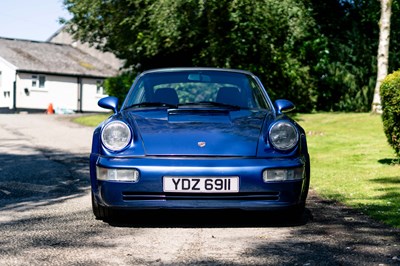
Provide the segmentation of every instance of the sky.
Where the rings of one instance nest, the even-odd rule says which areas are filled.
[[[63,6],[63,0],[1,0],[0,11],[0,37],[12,38],[39,41],[45,41],[50,37],[63,26],[57,21],[61,17],[69,20],[72,17]]]

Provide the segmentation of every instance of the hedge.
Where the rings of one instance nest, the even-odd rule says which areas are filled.
[[[382,108],[382,117],[384,129],[385,134],[389,143],[395,151],[397,157],[400,157],[400,70],[394,72],[386,77],[382,84],[380,88],[380,92]]]

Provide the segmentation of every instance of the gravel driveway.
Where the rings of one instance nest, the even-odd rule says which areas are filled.
[[[299,225],[290,224],[273,214],[266,214],[243,212],[161,212],[135,213],[119,221],[108,223],[95,220],[91,212],[89,189],[88,165],[92,128],[83,127],[69,122],[69,117],[53,115],[9,115],[0,115],[0,265],[400,265],[400,230],[393,229],[373,221],[349,208],[318,198],[312,190],[308,200],[305,224]]]

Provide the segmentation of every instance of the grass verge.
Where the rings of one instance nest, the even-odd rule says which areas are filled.
[[[72,121],[79,124],[91,127],[95,127],[97,126],[111,115],[112,114],[97,114],[95,115],[90,115],[80,116],[73,119]]]
[[[387,143],[384,133],[380,116],[363,113],[321,113],[317,114],[304,114],[296,115],[295,119],[303,126],[307,133],[309,151],[311,158],[311,187],[321,196],[328,199],[337,201],[358,209],[372,217],[394,227],[400,227],[400,168],[399,159],[395,158],[394,152]],[[74,122],[94,127],[107,118],[110,114],[87,116],[76,118]]]
[[[309,151],[311,158],[311,187],[316,190],[318,194],[325,198],[341,202],[349,206],[360,209],[365,213],[374,218],[395,227],[400,227],[400,165],[387,141],[383,131],[381,116],[362,113],[321,113],[319,114],[305,114],[296,116],[297,121],[303,126],[307,133]]]

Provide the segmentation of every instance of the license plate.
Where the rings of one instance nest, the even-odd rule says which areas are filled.
[[[194,193],[226,193],[239,192],[239,177],[183,177],[165,176],[163,179],[163,188],[164,192],[171,192]]]

